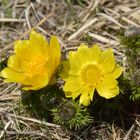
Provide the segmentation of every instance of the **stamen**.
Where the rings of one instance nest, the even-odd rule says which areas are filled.
[[[90,86],[94,86],[94,87],[101,82],[103,78],[103,74],[102,70],[98,65],[94,64],[89,64],[85,66],[84,66],[81,72],[82,81],[87,85]]]

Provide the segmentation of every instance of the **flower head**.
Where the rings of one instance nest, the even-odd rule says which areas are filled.
[[[120,76],[122,72],[122,68],[115,63],[114,55],[112,49],[107,49],[103,51],[101,51],[99,47],[96,45],[92,46],[94,47],[89,48],[86,45],[82,44],[78,49],[77,53],[73,51],[69,52],[69,57],[67,61],[63,62],[63,66],[64,66],[61,76],[62,78],[65,82],[63,89],[65,91],[66,97],[71,97],[74,99],[78,97],[80,94],[80,103],[86,106],[90,104],[90,100],[93,100],[93,97],[95,89],[96,89],[99,95],[107,99],[113,98],[114,97],[119,94],[119,90],[118,83],[116,79]]]
[[[45,38],[45,37],[38,33],[34,31],[30,32],[30,36],[29,40],[20,40],[15,42],[14,51],[15,54],[10,56],[8,60],[8,66],[1,71],[0,75],[4,78],[6,82],[15,82],[20,83],[24,86],[23,90],[36,90],[46,86],[47,85],[54,80],[54,75],[58,66],[60,62],[61,53],[60,51],[60,47],[56,36],[52,36],[49,45]]]

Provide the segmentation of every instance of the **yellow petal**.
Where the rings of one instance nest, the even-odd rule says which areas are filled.
[[[94,46],[90,48],[92,57],[92,62],[94,63],[98,63],[100,54],[101,54],[101,51],[98,45],[92,45]]]
[[[60,62],[61,56],[61,52],[59,43],[57,39],[57,37],[53,36],[52,36],[50,41],[50,45],[49,49],[50,57],[48,61],[46,63],[46,70],[47,70],[49,74],[48,74],[51,78],[51,74],[52,75],[55,73]]]
[[[35,57],[36,55],[37,54],[33,52],[33,51],[29,46],[29,41],[28,40],[25,40],[21,41],[16,41],[14,47],[15,54],[22,59],[29,61]]]
[[[56,66],[53,62],[54,62],[53,59],[50,58],[46,63],[45,66],[46,73],[48,74],[49,80],[52,76],[53,75],[57,72],[56,71],[57,67]]]
[[[90,104],[90,97],[89,99],[88,95],[82,104],[85,106],[91,105]]]
[[[87,106],[90,104],[90,98],[88,94],[86,93],[82,93],[82,95],[80,97],[80,104],[84,104],[82,105]]]
[[[73,61],[69,61],[69,68],[70,68],[68,72],[71,76],[72,75],[79,76],[80,74],[82,65],[80,64],[80,60],[74,61],[76,60],[71,60]]]
[[[30,45],[29,43],[30,48],[39,53],[39,52],[43,54],[47,54],[46,55],[50,52],[47,51],[49,51],[49,47],[48,42],[47,42],[45,37],[42,35],[38,33],[33,30],[30,34],[30,40],[29,38],[30,43]]]
[[[106,76],[110,77],[114,79],[116,79],[122,74],[123,70],[123,68],[117,65],[114,70],[113,72],[107,74]]]
[[[36,32],[33,30],[32,30],[30,34],[30,36],[29,40],[35,45],[40,46],[44,46],[46,42],[46,38],[42,35],[41,34]]]
[[[89,93],[90,97],[91,102],[93,100],[93,96],[94,94],[95,88],[91,88],[93,89],[90,89]]]
[[[50,80],[47,75],[48,74],[44,75],[37,75],[33,77],[27,77],[23,82],[25,86],[23,89],[24,90],[37,90],[42,88],[46,86],[47,85],[48,85],[49,80]]]
[[[91,60],[90,51],[87,45],[81,44],[77,51],[78,52],[71,51],[69,54],[70,69],[69,73],[73,75],[80,75],[81,68],[87,63]]]
[[[118,81],[114,79],[111,77],[109,77],[105,75],[101,84],[105,84],[103,85],[107,86],[111,88],[117,85],[118,85]]]
[[[103,98],[109,99],[114,97],[118,95],[119,93],[119,87],[117,86],[111,89],[107,88],[109,89],[106,88],[106,89],[103,87],[97,88],[97,90],[100,96],[105,97]]]
[[[70,92],[72,91],[73,92],[78,90],[82,88],[82,83],[80,79],[81,78],[73,77],[72,76],[68,78],[64,85],[63,89],[66,93],[67,91]]]
[[[107,99],[114,97],[119,94],[119,91],[118,82],[114,79],[107,77],[105,78],[104,78],[102,83],[99,84],[96,88],[99,95]]]
[[[20,40],[15,42],[14,48],[15,54],[19,56],[22,59],[29,61],[35,58],[36,57],[43,55],[48,59],[50,51],[49,53],[49,49],[48,44],[47,42],[43,36],[39,34],[34,31],[32,31],[30,35],[30,40]]]
[[[80,103],[86,106],[88,106],[90,103],[90,99],[92,101],[93,100],[93,96],[94,94],[95,88],[84,87],[82,93],[80,97]]]
[[[50,52],[52,56],[51,57],[52,60],[55,65],[56,68],[58,65],[59,65],[61,57],[61,50],[58,40],[56,36],[52,36],[50,42]]]
[[[6,68],[2,70],[0,74],[2,76],[0,77],[6,78],[6,81],[9,82],[16,82],[23,83],[21,82],[25,79],[25,75],[22,73],[17,72],[9,68]]]
[[[75,60],[77,63],[81,63],[81,65],[86,65],[84,64],[92,61],[91,58],[90,52],[91,54],[91,52],[87,45],[83,44],[81,44],[79,48],[78,49],[78,50],[75,54]]]
[[[75,51],[69,51],[68,58],[68,59],[72,59],[73,57],[76,53]]]
[[[104,72],[104,73],[108,73],[112,71],[113,71],[113,70],[115,67],[115,62],[114,55],[112,49],[109,49],[105,50],[101,53],[99,61],[99,63],[101,66]]]
[[[74,92],[72,92],[72,96],[70,96],[74,99],[75,99],[81,94],[83,89],[81,88],[80,88]]]
[[[8,64],[7,62],[8,67],[9,67],[14,70],[18,72],[22,72],[21,61],[16,55],[11,55],[8,60]]]

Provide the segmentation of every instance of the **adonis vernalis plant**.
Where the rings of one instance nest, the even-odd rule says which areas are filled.
[[[25,90],[37,90],[42,88],[51,83],[51,84],[54,83],[55,79],[55,73],[60,62],[61,55],[60,46],[56,36],[52,36],[48,45],[48,43],[45,38],[45,37],[38,33],[34,31],[30,32],[30,36],[29,40],[20,40],[15,42],[14,51],[14,55],[11,55],[8,60],[7,67],[2,70],[0,74],[5,80],[7,82],[16,82],[21,84],[25,87],[22,88]]]
[[[107,99],[113,98],[114,97],[119,94],[119,88],[118,83],[116,79],[122,74],[122,68],[118,65],[116,64],[113,52],[110,48],[103,51],[100,50],[99,46],[95,45],[94,46],[90,48],[86,45],[82,44],[78,49],[77,51],[73,51],[69,52],[68,60],[63,62],[63,68],[61,73],[60,74],[62,78],[65,82],[63,89],[65,92],[66,97],[71,97],[75,100],[80,94],[80,104],[82,104],[86,106],[88,106],[93,99],[93,96],[96,89],[98,93],[98,94],[103,97]]]
[[[55,107],[51,110],[52,112],[53,117],[54,119],[53,118],[54,123],[62,125],[68,127],[69,129],[73,129],[77,130],[81,129],[81,128],[86,126],[92,122],[93,120],[93,119],[89,114],[88,109],[83,106],[78,103],[80,102],[75,102],[74,100],[70,101],[69,101],[65,99],[61,102],[61,103],[57,108]]]

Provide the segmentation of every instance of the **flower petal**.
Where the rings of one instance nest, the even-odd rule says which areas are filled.
[[[82,82],[79,77],[74,77],[70,76],[66,81],[64,85],[63,89],[66,93],[67,91],[70,92],[74,92],[82,88]]]
[[[43,54],[47,54],[49,50],[49,46],[47,40],[46,42],[46,38],[42,35],[38,33],[33,30],[30,34],[30,40],[29,38],[30,43],[30,45],[29,43],[30,48],[39,53],[39,52]]]
[[[113,98],[114,97],[119,94],[119,91],[118,82],[114,79],[107,77],[105,78],[104,78],[102,83],[99,84],[96,88],[99,95],[107,99]]]
[[[96,88],[92,88],[92,90],[91,88],[89,92],[90,98],[90,100],[93,101],[93,97],[95,89]]]
[[[33,51],[29,46],[29,41],[27,40],[19,41],[21,40],[17,41],[16,40],[14,47],[15,54],[20,58],[26,60],[26,61],[30,61],[32,59],[36,56],[36,52],[35,54]]]
[[[15,55],[11,55],[8,60],[8,64],[7,62],[8,67],[9,67],[14,70],[18,72],[23,72],[22,69],[21,64],[21,60]]]
[[[123,72],[123,68],[117,65],[114,70],[113,72],[106,74],[107,76],[113,78],[113,79],[117,79],[122,73]]]
[[[50,79],[49,80],[48,75],[37,75],[33,77],[30,77],[29,79],[29,77],[24,80],[23,83],[25,87],[22,89],[27,90],[36,90],[40,89],[44,87],[48,84]]]
[[[94,94],[95,88],[90,88],[85,86],[82,90],[81,92],[82,92],[81,96],[80,97],[80,104],[84,104],[82,105],[87,106],[90,104],[90,100],[93,100],[93,96]]]
[[[89,60],[91,60],[90,51],[87,45],[81,44],[77,51],[78,52],[71,51],[69,54],[70,69],[69,73],[73,75],[75,74],[76,75],[80,75],[81,68],[89,62]]]
[[[99,61],[99,63],[101,66],[104,72],[104,73],[108,73],[112,71],[113,71],[113,70],[115,67],[115,62],[114,55],[112,49],[109,49],[105,50],[101,53]]]
[[[82,95],[80,97],[80,104],[84,104],[82,105],[87,106],[90,104],[90,98],[88,94],[86,93],[82,93]]]
[[[81,63],[81,65],[85,65],[85,63],[89,63],[91,60],[92,62],[90,52],[90,48],[88,48],[88,46],[84,44],[83,45],[82,43],[78,49],[77,54],[76,52],[74,56],[76,56],[74,58],[76,62]]]
[[[2,70],[0,74],[1,78],[2,77],[7,79],[4,81],[11,82],[16,82],[23,83],[21,82],[25,79],[25,75],[22,73],[17,72],[9,68],[6,68]]]
[[[73,92],[72,93],[72,98],[75,99],[81,94],[82,94],[82,90],[84,89],[80,88],[79,89]]]
[[[50,42],[50,54],[52,54],[51,58],[53,63],[55,64],[55,68],[56,67],[59,65],[61,57],[61,50],[58,40],[56,36],[52,36]]]
[[[119,87],[117,86],[111,89],[107,88],[109,89],[106,88],[106,89],[103,87],[102,87],[99,88],[98,86],[97,90],[100,96],[105,97],[103,98],[109,99],[114,97],[118,95],[119,93]]]
[[[80,89],[75,92],[65,92],[65,96],[68,98],[72,97],[72,99],[76,99],[81,93],[81,90],[83,89]]]
[[[98,45],[92,45],[94,46],[90,48],[92,57],[92,62],[94,63],[98,63],[100,54],[101,54],[101,51]]]

